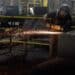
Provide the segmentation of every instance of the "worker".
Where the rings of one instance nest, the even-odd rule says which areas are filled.
[[[72,20],[69,7],[67,4],[63,4],[56,12],[51,12],[46,15],[46,20],[45,18],[47,25],[45,25],[51,29],[49,30],[60,31],[67,31],[71,30]],[[50,18],[51,18],[51,19],[50,20]]]

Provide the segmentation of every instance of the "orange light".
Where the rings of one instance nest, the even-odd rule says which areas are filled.
[[[51,25],[51,30],[54,31],[63,31],[63,28],[61,26],[57,25]]]

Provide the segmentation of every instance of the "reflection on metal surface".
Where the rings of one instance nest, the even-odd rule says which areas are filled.
[[[11,42],[13,43],[11,44],[16,46],[17,43],[17,45],[21,44],[34,45],[40,45],[49,46],[49,44],[47,43],[42,43],[34,41],[22,41],[18,40],[14,40]],[[0,44],[5,44],[5,45],[10,43],[10,40],[6,40],[4,41],[0,41]]]

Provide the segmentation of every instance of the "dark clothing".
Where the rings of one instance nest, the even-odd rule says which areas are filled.
[[[58,18],[58,25],[62,25],[60,26],[64,28],[64,31],[67,31],[71,29],[72,21],[70,14],[67,14],[67,16],[66,14],[64,18],[59,17],[61,16],[56,17]]]
[[[72,19],[69,13],[65,14],[65,15],[62,19],[61,15],[60,17],[58,12],[52,12],[48,14],[47,13],[47,18],[49,18],[45,21],[47,21],[47,23],[59,25],[62,27],[63,27],[64,31],[69,31],[71,28],[72,23]],[[49,19],[50,18],[52,19]]]

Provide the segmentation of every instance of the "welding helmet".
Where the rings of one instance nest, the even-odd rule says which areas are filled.
[[[68,4],[62,4],[59,9],[60,10],[58,11],[63,10],[70,13],[71,9],[71,6]]]

